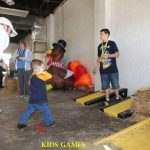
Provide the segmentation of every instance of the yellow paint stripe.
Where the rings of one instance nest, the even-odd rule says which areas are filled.
[[[111,116],[116,117],[118,117],[118,114],[122,112],[131,108],[131,103],[132,105],[133,100],[134,99],[130,98],[129,99],[114,105],[106,108],[105,107],[104,112]]]
[[[98,145],[103,143],[116,139],[114,138],[119,138],[119,137],[124,135],[127,134],[129,133],[127,132],[132,132],[136,129],[141,128],[144,126],[148,125],[150,128],[150,118],[148,118],[138,123],[136,123],[136,124],[129,127],[125,129],[110,136],[103,139],[97,140],[98,141],[94,142],[94,145]],[[149,137],[148,141],[150,139]],[[148,133],[143,133],[146,134]]]

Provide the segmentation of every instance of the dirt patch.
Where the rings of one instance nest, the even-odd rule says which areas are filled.
[[[5,83],[6,84],[5,88],[7,88],[7,91],[14,92],[15,91],[19,91],[19,86],[18,81],[19,80],[15,79],[6,78]]]
[[[150,117],[150,87],[146,87],[148,88],[145,88],[138,90],[136,94],[135,93],[135,98],[132,104],[131,109],[134,112],[132,117],[130,118],[135,121],[140,121],[149,117]]]

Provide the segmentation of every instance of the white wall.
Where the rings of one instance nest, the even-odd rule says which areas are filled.
[[[150,53],[149,49],[150,45],[149,39],[150,31],[150,11],[149,7],[150,5],[150,1],[144,0],[93,0],[68,0],[65,4],[58,9],[57,10],[54,15],[55,29],[54,36],[55,42],[59,39],[63,39],[67,41],[66,53],[63,61],[68,62],[75,59],[79,60],[83,65],[87,66],[87,67],[95,82],[96,90],[100,89],[101,85],[99,73],[93,76],[92,71],[97,55],[97,45],[101,42],[99,38],[99,33],[100,29],[106,27],[110,28],[111,32],[111,36],[110,38],[116,42],[120,51],[120,58],[117,59],[120,76],[120,83],[121,87],[127,87],[129,90],[129,94],[133,94],[136,90],[144,86],[150,85],[150,74],[149,59]]]
[[[93,64],[94,67],[97,57],[97,51],[98,45],[99,45],[101,41],[100,40],[100,29],[101,29],[105,27],[105,6],[104,8],[105,4],[105,1],[103,0],[94,0],[94,23],[93,21],[94,25],[94,38],[93,36],[94,42],[94,47],[92,53],[90,54],[94,56],[93,57],[94,62],[90,62]],[[102,89],[101,88],[101,84],[99,71],[96,71],[98,72],[94,75],[93,76],[94,81],[95,85],[95,89],[98,90]]]
[[[117,43],[120,50],[120,57],[118,60],[118,65],[120,73],[120,82],[122,87],[128,87],[129,89],[129,93],[133,93],[138,89],[144,86],[149,86],[150,84],[150,69],[149,64],[150,64],[149,60],[150,54],[150,7],[150,1],[146,0],[112,0],[111,29],[112,33],[112,37]]]
[[[101,89],[101,85],[99,72],[98,70],[97,74],[93,75],[92,71],[96,61],[97,57],[97,48],[100,42],[100,37],[99,35],[100,29],[105,27],[107,22],[109,22],[109,17],[106,21],[105,17],[105,2],[110,3],[109,0],[77,0],[69,0],[55,12],[55,41],[56,41],[61,38],[67,41],[66,53],[63,61],[66,63],[72,60],[79,60],[82,64],[86,66],[94,81],[96,90],[100,90]],[[106,14],[107,18],[109,14],[109,13]]]
[[[55,20],[54,15],[55,14],[53,14],[49,15],[46,19],[47,25],[47,49],[51,49],[52,47],[52,45],[55,41],[55,25],[54,18]]]
[[[68,62],[72,60],[78,60],[84,65],[85,65],[90,72],[91,73],[95,57],[94,50],[94,1],[92,0],[68,0],[65,4],[58,9],[55,14],[55,41],[62,38],[62,39],[66,40],[67,44],[65,56],[63,62]]]

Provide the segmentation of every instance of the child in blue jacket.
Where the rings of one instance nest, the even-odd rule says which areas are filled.
[[[36,110],[40,110],[44,117],[46,125],[49,126],[53,125],[53,121],[52,114],[50,110],[48,105],[48,101],[46,89],[45,81],[53,77],[52,76],[52,75],[45,71],[44,70],[44,65],[42,61],[37,59],[33,59],[31,63],[31,67],[33,71],[33,73],[30,80],[30,86],[31,92],[29,100],[29,103],[27,108],[25,112],[22,114],[18,124],[18,128],[23,128],[27,126],[27,122],[30,117]]]

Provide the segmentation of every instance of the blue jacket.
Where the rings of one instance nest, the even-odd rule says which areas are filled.
[[[45,81],[44,81],[40,79],[36,76],[32,76],[30,83],[30,88],[31,92],[29,100],[29,103],[32,104],[47,103],[48,101],[46,89],[46,86]]]

